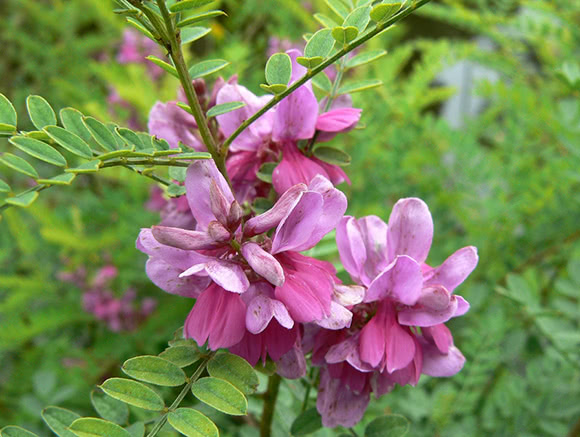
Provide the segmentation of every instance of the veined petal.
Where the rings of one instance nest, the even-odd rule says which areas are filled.
[[[231,292],[240,294],[246,291],[249,286],[249,282],[242,268],[237,264],[219,259],[215,259],[206,263],[205,270],[214,282],[226,290]]]
[[[389,218],[387,236],[387,242],[388,260],[393,261],[397,255],[408,255],[419,263],[425,262],[431,246],[433,235],[433,223],[431,215],[427,206],[421,199],[415,198],[406,198],[398,201],[395,205]]]
[[[162,259],[155,257],[150,257],[146,264],[146,274],[154,284],[163,290],[169,293],[192,298],[197,298],[200,293],[207,288],[210,283],[209,278],[196,276],[185,278],[180,277],[181,270],[169,264]]]
[[[352,320],[353,314],[349,310],[345,308],[337,302],[332,301],[330,304],[330,315],[321,320],[314,322],[318,325],[326,329],[337,330],[350,327]]]
[[[248,220],[244,227],[244,234],[249,237],[263,233],[279,225],[279,224],[293,209],[299,201],[306,190],[307,192],[307,187],[305,184],[299,183],[286,191],[271,209],[259,215]]]
[[[365,302],[371,302],[389,297],[397,301],[406,305],[414,305],[420,296],[422,288],[423,279],[420,266],[416,261],[408,256],[396,256],[396,258],[370,285],[365,298]]]
[[[205,230],[211,221],[217,219],[212,211],[210,197],[210,186],[215,183],[230,205],[235,199],[228,185],[223,176],[217,168],[213,160],[196,160],[188,168],[185,182],[187,199],[191,210],[198,223],[198,229]]]
[[[309,191],[303,194],[300,200],[288,215],[281,221],[276,230],[272,245],[271,253],[275,254],[286,251],[303,250],[313,246],[317,241],[312,245],[310,245],[312,233],[323,212],[323,206],[324,202],[323,197],[320,193]]]
[[[387,326],[385,330],[386,344],[386,369],[390,374],[397,370],[405,368],[413,359],[415,355],[416,349],[414,338],[408,330],[400,326],[397,321],[394,309],[390,309],[387,315]]]
[[[458,250],[446,259],[442,265],[429,271],[424,279],[427,284],[436,284],[444,286],[451,292],[466,279],[475,268],[478,262],[478,258],[477,249],[471,245]]]
[[[279,103],[275,112],[272,136],[274,141],[309,139],[314,135],[316,123],[318,116],[318,102],[312,90],[303,85]]]
[[[215,241],[207,232],[199,231],[194,231],[171,227],[161,226],[153,226],[151,230],[153,237],[161,244],[175,248],[185,250],[191,250],[214,249],[219,247],[222,245]]]
[[[283,285],[285,278],[283,269],[279,262],[269,253],[262,249],[258,244],[251,242],[243,243],[242,249],[242,253],[244,257],[253,270],[269,282],[275,286],[279,286]]]
[[[377,312],[363,328],[360,335],[359,353],[362,361],[377,369],[382,362],[385,355],[386,347],[385,318],[384,312]]]

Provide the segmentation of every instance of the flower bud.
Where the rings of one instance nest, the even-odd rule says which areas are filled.
[[[230,207],[227,219],[227,226],[231,231],[235,231],[239,226],[241,222],[243,215],[243,210],[239,203],[235,199],[230,206]]]
[[[191,250],[214,249],[220,246],[208,233],[204,232],[187,230],[178,228],[159,226],[152,226],[152,235],[159,243],[176,248],[184,250]]]

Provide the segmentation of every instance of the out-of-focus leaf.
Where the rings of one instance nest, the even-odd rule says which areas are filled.
[[[246,106],[245,102],[228,102],[222,104],[216,105],[209,109],[206,113],[207,117],[213,117],[227,113]]]
[[[30,177],[34,178],[38,178],[39,176],[36,170],[25,160],[17,156],[10,153],[5,153],[0,156],[0,162],[16,171],[24,174]]]
[[[338,89],[338,94],[349,94],[363,91],[378,87],[382,85],[382,80],[370,79],[368,80],[364,80],[353,82],[347,83]]]
[[[150,61],[164,70],[175,77],[179,79],[179,75],[175,67],[164,61],[152,55],[150,55],[145,58]]]
[[[195,79],[207,76],[221,70],[226,67],[230,64],[228,61],[220,59],[215,59],[213,60],[206,60],[192,66],[189,70],[189,72],[191,79]]]
[[[304,57],[310,58],[315,57],[319,57],[326,58],[331,52],[335,42],[332,36],[332,29],[321,29],[314,34],[309,40],[304,50]]]
[[[50,406],[44,409],[43,409],[41,414],[44,421],[53,432],[60,437],[76,437],[71,431],[67,430],[73,422],[80,417],[77,413],[58,407]]]
[[[129,433],[118,425],[98,418],[79,418],[70,425],[70,429],[77,437],[132,437]]]
[[[105,394],[99,390],[94,389],[91,393],[91,402],[96,411],[103,419],[122,425],[127,423],[129,416],[129,411],[128,406],[124,403]]]
[[[19,427],[15,426],[6,426],[0,430],[0,436],[3,437],[38,437],[37,435],[31,432]]]
[[[296,418],[292,424],[291,429],[291,434],[294,436],[308,435],[322,428],[322,422],[321,417],[316,408],[314,407],[307,410],[302,413]]]
[[[172,12],[177,12],[200,7],[211,3],[216,0],[183,0],[175,3],[169,8]]]
[[[410,431],[410,422],[402,415],[393,414],[377,418],[367,425],[364,436],[367,437],[403,437]]]
[[[202,38],[211,32],[211,29],[203,27],[188,27],[181,30],[181,44],[184,45],[193,42]]]
[[[369,51],[357,54],[346,62],[346,67],[351,68],[366,64],[376,60],[386,55],[388,51],[382,50],[372,50],[374,51]]]
[[[213,10],[194,15],[187,18],[177,23],[177,27],[185,27],[206,20],[220,16],[227,15],[224,11],[218,10]]]
[[[7,97],[0,93],[0,123],[6,125],[14,127],[15,130],[17,126],[17,114],[12,104]]]

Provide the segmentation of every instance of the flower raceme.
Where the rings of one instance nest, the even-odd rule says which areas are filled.
[[[149,255],[146,270],[151,280],[165,291],[198,299],[184,325],[184,334],[202,344],[207,341],[211,349],[229,348],[254,364],[268,355],[285,365],[284,374],[300,376],[305,365],[303,354],[299,353],[300,339],[299,323],[313,323],[328,329],[341,329],[350,326],[352,313],[341,304],[340,295],[350,292],[348,287],[337,287],[339,281],[331,264],[298,253],[313,247],[341,221],[347,205],[346,197],[322,176],[317,176],[308,184],[297,184],[286,191],[271,209],[243,222],[243,211],[226,182],[212,161],[197,161],[189,167],[185,181],[187,201],[197,224],[195,230],[161,226],[142,230],[137,243],[139,249]]]
[[[352,426],[362,418],[372,391],[377,397],[392,390],[394,385],[417,384],[421,373],[437,377],[449,377],[460,371],[466,360],[453,343],[453,337],[444,322],[464,314],[470,309],[466,300],[452,293],[474,269],[478,261],[477,250],[473,247],[466,247],[455,252],[441,266],[433,268],[425,263],[431,246],[433,231],[433,222],[427,205],[418,198],[401,199],[394,207],[388,225],[374,215],[362,218],[344,217],[337,229],[337,242],[342,262],[354,281],[364,288],[362,302],[348,309],[354,314],[351,327],[330,332],[322,329],[313,336],[313,362],[322,367],[317,407],[326,426]]]

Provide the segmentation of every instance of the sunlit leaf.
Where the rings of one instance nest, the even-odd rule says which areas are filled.
[[[325,0],[326,4],[330,7],[330,9],[334,12],[339,16],[344,19],[346,18],[349,12],[349,11],[345,4],[340,0]]]
[[[66,159],[57,151],[49,145],[41,141],[35,140],[35,139],[22,136],[16,136],[9,139],[9,142],[21,150],[29,155],[53,165],[64,167],[67,165]]]
[[[310,58],[315,57],[319,57],[326,58],[331,52],[335,42],[332,36],[332,29],[321,29],[314,34],[309,40],[304,50],[304,57]]]
[[[207,117],[213,117],[227,113],[238,109],[247,105],[243,102],[229,102],[217,105],[216,105],[209,109],[206,113]]]
[[[221,379],[210,377],[204,377],[195,382],[192,387],[192,393],[201,401],[221,412],[231,415],[245,415],[247,411],[247,401],[244,395],[230,383]]]
[[[27,193],[21,194],[14,197],[6,198],[5,201],[6,203],[11,205],[25,208],[29,206],[37,199],[39,195],[37,191],[32,191]]]
[[[96,411],[103,419],[122,425],[127,423],[129,416],[129,411],[128,406],[124,403],[105,394],[99,390],[92,390],[90,397],[91,398],[91,402]]]
[[[229,62],[221,59],[216,59],[214,60],[207,60],[194,65],[190,67],[189,72],[191,79],[195,79],[203,77],[214,73],[226,67],[230,64]]]
[[[384,3],[377,5],[373,7],[370,13],[370,18],[374,21],[380,23],[386,21],[394,15],[400,10],[402,6],[402,2],[392,2],[390,3]]]
[[[77,437],[132,437],[129,433],[118,425],[98,418],[79,418],[72,423],[69,428]]]
[[[17,114],[15,109],[12,104],[7,97],[0,93],[0,124],[11,126],[15,129],[17,125]]]
[[[214,377],[228,381],[243,393],[248,394],[254,393],[257,389],[259,381],[256,373],[248,362],[242,358],[236,355],[228,353],[224,353],[215,356],[208,364],[207,369],[209,374]]]
[[[344,27],[353,26],[357,28],[359,33],[364,32],[370,20],[371,6],[360,6],[355,9],[348,15],[343,24]]]
[[[181,30],[181,44],[184,45],[193,42],[202,38],[211,32],[211,28],[199,27],[189,27]]]
[[[316,13],[315,15],[314,13],[314,18],[323,26],[327,28],[333,28],[339,25],[332,19],[325,15],[320,13]]]
[[[121,401],[134,406],[148,410],[157,411],[161,411],[165,406],[163,400],[158,394],[148,387],[141,383],[123,378],[110,378],[100,386],[102,390],[110,396]]]
[[[265,74],[266,80],[269,85],[276,85],[278,84],[287,85],[290,80],[292,72],[292,62],[290,56],[285,53],[275,53],[268,59],[265,69]]]
[[[30,95],[26,101],[27,109],[32,122],[37,129],[42,130],[45,126],[57,124],[56,114],[48,102],[44,98],[34,95]]]
[[[77,419],[81,417],[77,413],[58,407],[51,406],[44,409],[41,414],[44,421],[53,432],[60,437],[75,437],[75,434],[68,430],[69,426]]]
[[[180,367],[169,361],[156,356],[141,356],[126,360],[121,369],[128,375],[139,380],[157,385],[166,386],[179,386],[185,384],[186,380],[186,376]]]
[[[17,156],[10,153],[5,153],[0,156],[0,162],[16,171],[24,174],[33,178],[38,178],[39,176],[36,170],[25,160]]]
[[[218,437],[219,433],[218,429],[214,423],[202,413],[193,409],[187,408],[178,408],[178,409],[169,413],[168,420],[171,426],[184,435],[188,437]]]
[[[357,28],[353,26],[343,27],[344,26],[339,26],[332,29],[332,37],[338,42],[342,44],[351,42],[357,37],[359,32]]]
[[[152,55],[150,55],[145,58],[161,68],[175,77],[179,79],[179,75],[175,67],[164,61]]]
[[[172,5],[169,9],[173,12],[177,12],[190,9],[198,8],[207,5],[217,0],[181,0]]]
[[[86,126],[91,133],[96,142],[107,152],[115,150],[117,142],[113,135],[105,125],[99,121],[92,117],[84,117],[83,120]]]
[[[90,160],[93,157],[91,149],[87,143],[73,132],[57,126],[47,126],[44,130],[48,135],[49,137],[66,150],[73,154]]]

